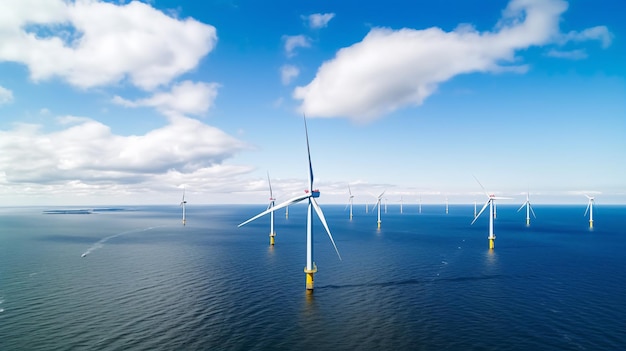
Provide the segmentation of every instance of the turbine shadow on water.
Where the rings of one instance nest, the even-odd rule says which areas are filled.
[[[349,288],[372,287],[384,287],[408,285],[417,285],[429,283],[444,282],[457,282],[476,281],[494,279],[499,279],[512,278],[515,276],[496,274],[491,275],[486,275],[470,277],[443,278],[439,278],[430,280],[410,279],[395,281],[372,283],[337,285],[329,285],[318,287],[320,289],[338,289]]]

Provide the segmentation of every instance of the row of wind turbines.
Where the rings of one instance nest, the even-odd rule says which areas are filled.
[[[308,189],[304,189],[304,194],[290,199],[276,205],[268,171],[268,181],[270,193],[268,208],[262,212],[239,224],[239,228],[265,215],[270,214],[270,245],[275,245],[274,214],[278,210],[286,207],[286,216],[288,216],[288,206],[306,200],[308,200],[306,234],[306,261],[304,269],[306,280],[306,290],[310,292],[314,290],[314,275],[318,270],[314,261],[313,232],[313,212],[314,210],[327,233],[340,261],[341,257],[322,210],[316,200],[320,195],[320,191],[314,188],[314,177],[311,159],[307,125],[305,116],[304,122],[309,171],[308,176]],[[495,201],[510,198],[497,197],[493,194],[487,193],[481,183],[476,179],[488,198],[480,211],[476,214],[476,203],[475,207],[473,224],[485,210],[489,206],[490,217],[489,222],[489,249],[494,250],[495,235],[493,229],[494,220],[496,213]],[[381,203],[385,190],[376,197],[376,202],[372,210],[377,209],[377,227],[381,228]],[[536,217],[529,200],[528,193],[526,200],[518,210],[518,213],[525,205],[527,214],[527,225],[530,225],[530,214]],[[590,215],[589,226],[593,228],[593,212],[594,198],[586,195],[589,200],[585,215],[588,211]],[[185,190],[183,187],[183,196],[180,205],[182,209],[182,224],[186,226],[186,214],[185,210],[187,202],[185,198]],[[354,196],[349,186],[350,221],[353,217],[353,202]],[[446,196],[446,213],[448,213],[448,202]],[[421,214],[421,200],[418,207]],[[400,207],[402,213],[402,199]]]

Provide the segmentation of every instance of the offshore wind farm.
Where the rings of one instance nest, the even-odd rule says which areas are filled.
[[[463,0],[362,2],[352,0],[304,2],[208,1],[0,0],[0,297],[0,350],[626,350],[624,289],[626,260],[626,118],[626,67],[623,53],[626,46],[626,3],[619,1],[507,0],[477,4]]]

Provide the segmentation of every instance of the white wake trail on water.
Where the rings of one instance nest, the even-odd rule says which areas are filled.
[[[111,235],[100,240],[87,249],[80,257],[84,257],[99,249],[103,247],[105,242],[113,238],[123,235],[131,233],[143,232],[157,228],[161,228],[166,226],[151,226],[153,227],[149,227],[140,229],[136,229],[122,232],[112,235]]]

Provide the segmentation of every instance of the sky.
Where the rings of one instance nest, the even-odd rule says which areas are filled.
[[[532,203],[587,205],[585,194],[595,197],[596,204],[626,204],[626,32],[626,3],[615,0],[522,0],[475,2],[460,0],[418,1],[290,1],[218,0],[194,1],[0,0],[0,206],[79,206],[179,204],[184,189],[188,204],[260,204],[269,202],[268,176],[277,202],[299,195],[307,188],[308,168],[304,121],[306,115],[315,187],[321,191],[320,204],[346,204],[351,190],[355,203],[372,203],[382,191],[389,204],[445,203],[458,204],[486,201],[485,192],[512,197],[511,204],[521,205],[529,192]]]

